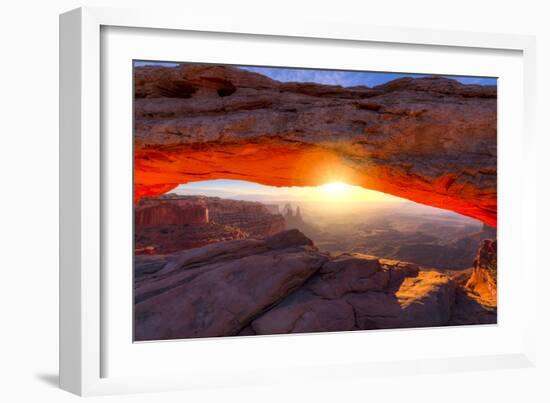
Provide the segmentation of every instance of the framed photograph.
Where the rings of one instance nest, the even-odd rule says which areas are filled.
[[[62,388],[83,395],[256,384],[311,379],[389,374],[525,367],[534,365],[534,320],[524,313],[534,311],[534,254],[528,252],[525,234],[535,235],[533,166],[534,39],[527,36],[381,28],[311,21],[282,26],[251,21],[241,24],[149,11],[84,8],[63,14],[60,19],[61,170],[60,381]]]

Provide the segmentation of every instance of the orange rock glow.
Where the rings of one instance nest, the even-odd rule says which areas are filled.
[[[337,181],[360,186],[473,217],[493,227],[497,224],[496,160],[496,87],[467,86],[445,78],[401,79],[373,88],[352,88],[300,83],[279,83],[261,75],[223,66],[186,65],[178,68],[136,68],[134,197],[136,202],[144,196],[160,195],[188,182],[218,179],[237,179],[273,186],[315,186]]]
[[[180,184],[196,181],[219,179],[245,180],[271,186],[315,186],[338,181],[386,193],[427,205],[454,211],[478,219],[496,228],[496,212],[479,207],[478,190],[474,187],[460,186],[460,194],[453,194],[449,187],[456,179],[451,175],[445,176],[432,183],[428,183],[420,177],[406,175],[403,171],[386,166],[373,166],[361,172],[348,165],[332,151],[318,147],[305,147],[301,145],[278,145],[267,143],[262,144],[181,146],[158,149],[143,148],[135,150],[135,203],[145,196],[155,196],[168,192]],[[486,201],[488,205],[495,204],[495,200],[490,199]]]

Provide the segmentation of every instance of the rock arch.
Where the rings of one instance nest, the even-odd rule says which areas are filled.
[[[467,215],[495,227],[497,222],[496,163],[496,87],[466,85],[444,78],[403,78],[374,88],[329,86],[310,83],[281,83],[258,74],[226,66],[184,65],[178,67],[141,67],[135,69],[135,149],[134,196],[136,201],[144,196],[162,194],[183,183],[211,179],[241,179],[274,186],[307,186],[342,181]]]

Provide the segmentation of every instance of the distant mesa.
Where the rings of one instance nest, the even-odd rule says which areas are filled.
[[[174,198],[170,197],[165,197],[161,198],[144,198],[135,210],[135,223],[138,228],[165,225],[204,224],[209,223],[209,210],[205,203],[198,203],[194,200]]]
[[[287,230],[288,229],[296,229],[300,231],[310,238],[316,238],[318,232],[317,228],[313,225],[305,221],[302,215],[301,209],[298,204],[294,210],[291,203],[286,203],[283,209],[283,216],[285,220]]]
[[[238,201],[204,196],[180,196],[173,193],[158,197],[144,197],[135,208],[135,254],[164,254],[186,249],[199,247],[212,243],[237,239],[254,238],[262,239],[284,230],[286,226],[283,216],[279,214],[273,214],[274,206],[266,206],[257,202]]]
[[[271,213],[271,214],[278,215],[280,214],[280,209],[278,204],[269,204],[263,203],[264,207],[268,210],[267,211]]]
[[[298,205],[294,211],[291,204],[287,203],[284,208],[284,215],[288,228],[297,228],[305,223],[301,214],[300,208]]]

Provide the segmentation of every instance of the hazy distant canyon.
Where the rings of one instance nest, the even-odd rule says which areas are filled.
[[[265,238],[286,229],[298,229],[309,238],[322,250],[335,253],[355,252],[412,262],[420,266],[448,270],[470,268],[482,239],[496,238],[495,229],[471,219],[450,212],[407,203],[374,203],[350,204],[341,209],[332,209],[325,203],[301,203],[284,201],[265,203],[200,196],[180,196],[171,194],[165,196],[144,198],[136,209],[136,250],[138,254],[168,253],[221,241],[250,238]]]

